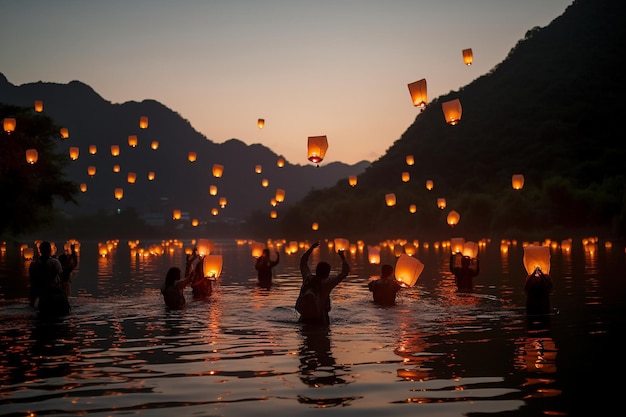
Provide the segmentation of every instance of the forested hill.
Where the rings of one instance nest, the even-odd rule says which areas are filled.
[[[348,236],[389,235],[412,238],[458,235],[477,239],[486,236],[537,233],[544,237],[549,232],[567,237],[580,233],[626,234],[625,212],[626,144],[623,133],[623,102],[626,98],[625,89],[626,2],[619,0],[576,0],[562,15],[543,28],[529,28],[526,36],[513,47],[505,60],[490,71],[459,90],[433,100],[388,151],[359,177],[357,187],[350,187],[346,180],[329,189],[311,192],[304,200],[292,205],[282,220],[283,231],[300,230],[315,221],[334,233]],[[462,106],[462,118],[456,126],[446,124],[441,103],[458,98]],[[511,185],[512,174],[522,174],[526,180],[522,190],[514,190]],[[453,209],[462,216],[453,231],[446,221],[447,215]],[[385,204],[385,194],[395,193],[397,204],[391,208]],[[442,210],[435,205],[438,198],[446,198],[446,208]],[[425,186],[426,180],[433,180],[434,188],[429,191]],[[410,181],[402,181],[402,172],[409,172]],[[413,155],[414,165],[406,164],[407,155]],[[410,213],[409,205],[416,205],[416,213]]]

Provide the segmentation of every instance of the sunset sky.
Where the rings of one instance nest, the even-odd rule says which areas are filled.
[[[531,27],[544,27],[563,13],[573,0],[331,0],[247,0],[213,1],[117,0],[97,1],[75,0],[0,0],[0,70],[13,85],[37,82],[67,83],[76,79],[90,86],[104,99],[116,103],[155,99],[186,119],[210,140],[219,143],[235,137],[249,144],[262,143],[293,164],[308,164],[306,157],[307,136],[327,135],[329,146],[324,163],[336,161],[352,164],[364,160],[374,161],[384,154],[414,121],[419,112],[411,102],[407,84],[423,78],[427,79],[429,101],[472,82],[498,65]],[[462,49],[473,49],[474,65],[463,65]],[[265,129],[257,129],[258,118],[265,118]]]

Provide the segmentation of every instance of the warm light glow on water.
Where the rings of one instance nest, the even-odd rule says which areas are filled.
[[[282,250],[271,289],[258,287],[249,244],[233,241],[215,241],[214,253],[223,256],[223,269],[214,293],[205,301],[194,301],[188,288],[186,309],[168,312],[158,291],[169,266],[184,267],[184,250],[191,242],[111,242],[107,256],[99,256],[98,242],[80,242],[79,269],[73,277],[72,315],[57,323],[39,322],[28,305],[27,261],[12,257],[12,246],[0,253],[0,320],[0,382],[3,387],[1,415],[27,415],[91,414],[96,415],[275,415],[277,410],[286,415],[301,415],[326,407],[327,413],[359,416],[371,414],[400,416],[435,415],[463,416],[469,413],[571,414],[582,387],[570,376],[580,373],[590,380],[606,381],[618,371],[610,365],[618,350],[618,331],[624,325],[624,251],[616,241],[611,252],[601,245],[591,254],[575,243],[566,255],[556,248],[551,257],[554,286],[551,302],[555,312],[543,326],[529,326],[524,309],[522,246],[511,245],[502,253],[499,240],[480,248],[480,270],[473,293],[457,294],[454,277],[449,270],[449,249],[423,241],[413,254],[426,266],[415,287],[402,289],[395,307],[382,308],[374,305],[366,284],[379,276],[381,264],[395,262],[393,246],[380,245],[380,264],[368,264],[367,246],[380,242],[362,242],[348,257],[353,271],[333,292],[330,328],[298,325],[294,305],[300,286],[299,258],[308,245],[297,245],[293,256]],[[312,254],[311,263],[328,260],[337,274],[341,263],[332,246],[324,244]],[[604,402],[601,389],[587,384],[583,390],[596,402]]]

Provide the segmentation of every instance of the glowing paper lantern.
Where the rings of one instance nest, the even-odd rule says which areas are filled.
[[[138,142],[138,140],[136,135],[129,135],[128,138],[128,143],[130,147],[136,147]]]
[[[217,279],[221,273],[222,268],[223,260],[221,255],[205,255],[203,261],[203,266],[204,276],[209,279]]]
[[[515,174],[513,175],[512,176],[512,185],[513,189],[518,190],[522,189],[524,184],[524,176],[521,174]]]
[[[97,149],[96,145],[90,145],[89,148],[89,152],[91,155],[95,155],[97,153]]]
[[[409,207],[409,212],[413,214],[414,212],[415,214],[417,210],[417,206],[415,204],[411,204]]]
[[[211,209],[211,213],[213,216],[217,216],[219,212],[217,208],[213,208]]]
[[[550,271],[550,249],[548,246],[528,245],[524,247],[523,264],[528,274],[533,274],[537,268],[544,274],[549,275]]]
[[[380,251],[374,246],[369,246],[368,244],[367,248],[368,256],[368,262],[371,264],[380,264]]]
[[[123,197],[123,189],[121,188],[115,188],[114,192],[114,196],[117,200],[121,200]]]
[[[198,219],[194,218],[191,223],[192,227],[196,227],[200,224],[199,223]]]
[[[261,183],[262,187],[267,188],[269,185],[269,180],[265,178],[266,179],[262,179]]]
[[[284,202],[285,194],[285,190],[281,189],[277,189],[276,191],[275,198],[278,203],[280,203]]]
[[[260,118],[259,120],[258,118],[257,125],[260,130],[261,129],[263,128],[265,124],[265,120]]]
[[[571,252],[571,247],[572,243],[571,240],[566,239],[561,242],[561,248],[562,252],[569,253]]]
[[[217,186],[213,185],[210,185],[209,190],[209,194],[213,196],[217,195],[218,190]]]
[[[460,214],[454,210],[450,211],[447,217],[447,223],[452,227],[454,227],[459,222],[460,218]]]
[[[317,231],[319,228],[319,224],[317,222],[313,222],[311,227],[313,231]]]
[[[227,206],[227,201],[226,197],[220,197],[219,200],[219,205],[221,208],[225,208],[226,204]]]
[[[411,287],[415,285],[425,266],[416,258],[403,253],[397,258],[395,269],[395,279],[405,286]]]
[[[9,134],[15,130],[16,126],[16,119],[14,118],[4,118],[3,123],[3,130]]]
[[[127,177],[127,182],[131,184],[134,184],[136,181],[136,173],[132,172],[128,172]]]
[[[96,172],[96,167],[94,166],[89,166],[87,170],[89,176],[91,177],[95,176]]]
[[[406,172],[402,172],[401,177],[401,178],[403,182],[407,182],[410,181],[410,173],[405,171]]]
[[[270,212],[270,216],[272,219],[276,219],[277,217],[277,212],[274,210]]]
[[[174,209],[173,212],[172,216],[173,220],[180,220],[181,218],[181,210],[177,209]]]
[[[196,246],[198,255],[200,256],[204,256],[208,255],[214,250],[215,244],[211,240],[207,239],[198,239]]]
[[[423,109],[427,103],[427,84],[425,79],[422,79],[409,84],[408,83],[408,87],[412,100],[414,107],[420,107]]]
[[[34,103],[34,108],[35,112],[42,112],[43,110],[43,101],[39,100],[36,100]]]
[[[142,129],[146,129],[148,126],[148,117],[146,116],[141,116],[140,119],[139,123],[139,127]]]
[[[284,167],[285,163],[285,161],[283,157],[279,157],[277,160],[277,166],[280,168]]]
[[[120,149],[118,145],[111,145],[111,155],[115,157],[119,156],[120,152]]]
[[[34,248],[30,247],[23,248],[22,255],[25,260],[32,260],[34,257]]]
[[[442,108],[446,122],[451,125],[456,125],[460,121],[462,113],[462,107],[459,99],[456,99],[448,101],[442,103]]]
[[[263,255],[262,254],[262,253],[265,246],[263,243],[259,242],[253,242],[249,245],[251,246],[251,251],[252,257],[257,258]]]
[[[308,160],[316,164],[318,164],[322,161],[325,156],[328,146],[327,138],[324,134],[324,136],[312,136],[308,137],[308,151],[307,156]]]
[[[357,184],[357,176],[353,175],[351,176],[349,176],[348,181],[350,186],[355,187]]]
[[[61,127],[60,132],[61,139],[65,139],[69,138],[69,130],[66,128],[62,128]]]
[[[438,198],[437,201],[437,207],[443,210],[446,206],[446,199],[444,198]]]
[[[466,256],[473,259],[473,258],[477,258],[479,253],[479,247],[478,243],[472,241],[468,241],[464,243],[462,252],[463,256]]]
[[[151,171],[149,172],[148,173],[148,179],[149,181],[153,181],[155,178],[155,173]]]
[[[192,151],[191,150],[188,154],[188,161],[191,162],[195,162],[197,158],[197,156],[196,152]]]
[[[350,245],[349,240],[345,238],[335,238],[334,241],[334,245],[335,249],[337,252],[342,250],[345,251],[349,249]]]
[[[462,53],[463,57],[463,60],[464,64],[469,66],[472,65],[473,61],[473,53],[471,48],[467,49],[463,49]]]
[[[35,164],[38,160],[38,151],[35,149],[27,149],[25,153],[25,155],[27,163],[32,164],[30,165]]]
[[[429,191],[433,189],[434,185],[434,184],[432,180],[427,180],[426,183],[426,187],[428,191],[429,189]]]
[[[465,239],[463,238],[451,238],[450,241],[450,246],[451,252],[452,254],[461,253],[463,252],[463,248],[465,243]]]
[[[405,159],[406,160],[406,164],[410,166],[414,165],[414,156],[412,155],[407,155]]]
[[[396,205],[396,197],[394,193],[390,193],[385,195],[385,201],[387,206],[391,207]]]
[[[120,165],[114,165],[113,168],[113,172],[118,173],[121,171]]]
[[[87,191],[87,184],[85,183],[81,183],[79,189],[80,187],[80,191],[83,192],[83,193]]]
[[[79,155],[79,148],[77,147],[70,147],[69,149],[69,153],[70,159],[74,160],[78,159]]]
[[[151,149],[156,150],[157,150],[159,146],[159,142],[155,140],[156,141],[152,141],[151,145]]]
[[[212,170],[213,175],[214,177],[219,178],[223,175],[223,171],[224,169],[223,165],[218,164],[214,164]]]
[[[255,168],[255,173],[259,174],[262,173],[262,166],[260,165],[256,165]]]

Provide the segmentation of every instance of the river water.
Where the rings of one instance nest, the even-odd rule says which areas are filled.
[[[326,328],[302,326],[293,307],[300,287],[299,259],[304,249],[290,255],[282,251],[271,288],[258,287],[249,243],[216,240],[214,252],[223,256],[223,269],[210,300],[194,301],[188,288],[186,309],[170,312],[164,305],[159,290],[169,266],[184,267],[184,248],[192,242],[169,241],[164,255],[138,256],[126,242],[119,242],[107,257],[98,256],[98,242],[80,242],[79,266],[72,279],[71,315],[57,321],[40,320],[28,305],[27,263],[9,249],[0,255],[0,416],[69,416],[80,415],[207,416],[334,415],[367,416],[524,416],[605,415],[621,405],[625,372],[620,341],[626,326],[626,258],[623,244],[598,242],[593,251],[575,240],[570,254],[553,247],[550,272],[554,283],[549,320],[534,324],[525,314],[523,251],[521,242],[501,251],[500,242],[485,241],[480,250],[480,274],[474,279],[475,291],[469,294],[456,293],[454,277],[449,271],[449,250],[436,242],[420,244],[415,255],[425,266],[416,286],[400,290],[397,306],[382,308],[373,304],[366,284],[380,274],[380,265],[368,264],[366,249],[348,255],[352,273],[332,293],[331,325]],[[340,270],[340,258],[325,244],[314,252],[310,262],[330,261],[334,274]],[[393,249],[381,247],[382,263],[395,263]],[[147,248],[157,242],[139,242],[138,248]]]

